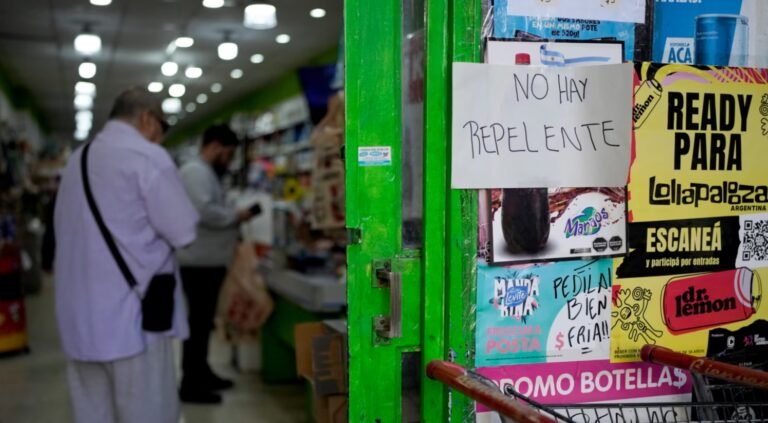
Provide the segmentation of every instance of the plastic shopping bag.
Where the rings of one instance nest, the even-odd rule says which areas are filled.
[[[247,243],[241,243],[237,248],[236,253],[223,285],[219,301],[217,315],[217,324],[228,341],[235,342],[256,339],[262,326],[273,311],[274,303],[266,287],[262,276],[258,268],[258,260],[252,246]]]

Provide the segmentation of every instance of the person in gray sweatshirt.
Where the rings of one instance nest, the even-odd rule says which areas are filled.
[[[218,391],[231,388],[234,382],[217,376],[212,370],[208,362],[208,346],[220,290],[238,241],[239,225],[261,212],[260,206],[256,204],[246,209],[238,210],[227,204],[221,178],[226,172],[238,145],[237,135],[226,124],[208,128],[204,133],[199,155],[182,166],[180,173],[185,188],[200,217],[197,240],[188,247],[178,251],[183,287],[188,301],[190,336],[183,344],[182,361],[183,375],[180,390],[180,400],[190,403],[217,404],[223,400]]]

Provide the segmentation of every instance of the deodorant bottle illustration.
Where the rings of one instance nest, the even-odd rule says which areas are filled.
[[[504,189],[502,194],[501,221],[503,235],[510,253],[535,253],[541,251],[547,243],[550,230],[548,188],[516,188],[514,189]],[[530,56],[525,53],[515,55],[515,64],[520,65],[530,65]]]
[[[664,322],[673,334],[681,334],[747,320],[757,312],[761,298],[761,285],[759,275],[746,267],[738,269],[671,279],[664,288],[662,305]]]
[[[517,188],[517,189],[503,189],[501,221],[502,232],[510,253],[535,253],[541,251],[546,245],[550,230],[548,192],[547,188]]]
[[[729,66],[747,66],[747,61],[749,49],[749,20],[746,16],[722,14],[706,14],[695,17],[695,33],[694,50],[695,64],[704,65]]]

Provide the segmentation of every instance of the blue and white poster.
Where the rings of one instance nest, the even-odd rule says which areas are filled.
[[[584,19],[601,19],[622,22],[628,22],[643,23],[645,18],[646,0],[512,0],[507,2],[507,12],[511,15],[562,16]]]
[[[768,67],[768,51],[765,47],[768,42],[768,6],[764,0],[702,0],[685,2],[666,0],[656,0],[654,12],[654,30],[652,56],[654,62],[727,66],[743,66],[764,68]]]
[[[613,272],[613,261],[608,259],[556,262],[503,267],[493,267],[478,263],[476,366],[481,367],[552,362],[565,362],[608,359],[610,348],[611,296]]]
[[[578,18],[568,12],[569,7],[562,8],[547,6],[548,10],[527,9],[526,15],[513,14],[508,12],[518,10],[518,8],[510,8],[508,3],[515,0],[497,0],[494,5],[494,26],[493,37],[508,38],[523,41],[566,40],[617,41],[624,42],[625,60],[632,60],[634,55],[636,32],[636,24],[632,22],[620,22],[614,21]]]

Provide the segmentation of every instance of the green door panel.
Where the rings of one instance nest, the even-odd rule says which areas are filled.
[[[451,63],[456,60],[477,61],[480,57],[481,0],[425,0],[425,45],[423,177],[423,241],[419,249],[404,250],[402,242],[402,110],[403,0],[345,0],[346,184],[347,225],[357,239],[348,246],[348,283],[350,422],[403,422],[404,404],[419,404],[421,422],[471,421],[473,404],[458,394],[450,396],[443,385],[426,379],[424,368],[433,359],[453,359],[466,366],[473,365],[474,298],[477,240],[477,196],[475,192],[450,190]],[[378,166],[362,166],[358,160],[365,147],[389,147],[391,163]],[[418,398],[403,397],[404,388],[413,379],[411,362],[415,352],[420,354]],[[388,338],[384,330],[398,308],[402,311],[402,332],[398,338]],[[393,283],[382,281],[388,273],[398,274],[402,290],[393,289]],[[392,305],[393,293],[401,301]]]

